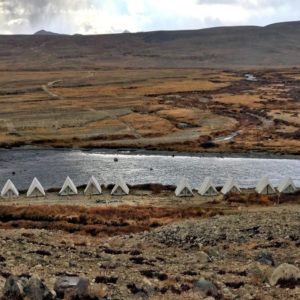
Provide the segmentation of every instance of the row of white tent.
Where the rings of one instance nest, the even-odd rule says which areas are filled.
[[[270,181],[268,177],[263,177],[258,183],[255,190],[258,194],[263,194],[270,195],[278,193],[276,192],[287,194],[296,193],[297,189],[293,181],[290,177],[285,177],[282,179],[277,187],[277,191]],[[203,196],[214,196],[218,195],[218,192],[210,177],[206,177],[202,184],[198,189],[198,193]],[[179,197],[189,196],[193,196],[193,192],[191,187],[189,183],[186,178],[183,178],[178,185],[175,191],[175,195]],[[238,184],[234,178],[231,177],[227,179],[225,184],[221,190],[221,193],[225,195],[231,193],[241,193],[241,190]]]
[[[46,195],[45,191],[43,187],[37,178],[34,178],[27,192],[27,197],[31,197],[44,196]],[[70,177],[68,176],[64,182],[63,186],[59,192],[59,195],[64,196],[75,195],[79,193],[76,186]],[[90,195],[97,195],[102,194],[102,189],[100,184],[96,178],[92,176],[89,181],[84,191],[85,194]],[[124,195],[129,194],[129,189],[123,178],[119,177],[116,182],[111,192],[112,195]],[[1,192],[1,197],[15,197],[19,196],[19,192],[13,182],[9,179],[4,186]]]
[[[255,190],[260,194],[276,194],[277,192],[287,194],[296,192],[297,189],[293,181],[290,177],[286,177],[281,180],[277,188],[277,191],[270,181],[268,177],[263,177],[258,183]],[[214,196],[218,194],[218,192],[210,177],[206,177],[202,184],[198,189],[198,193],[203,196]],[[193,191],[187,179],[186,178],[182,178],[175,191],[175,195],[179,197],[189,197],[193,196]],[[93,175],[89,180],[83,194],[90,195],[97,195],[102,194],[102,190],[101,186],[96,178]],[[37,178],[34,178],[27,192],[27,197],[45,196],[46,194],[43,187]],[[122,177],[119,176],[111,192],[112,195],[129,195],[129,188]],[[71,178],[67,177],[59,193],[62,196],[74,195],[78,194],[77,188]],[[234,178],[230,177],[226,182],[221,191],[222,194],[235,193],[240,193],[241,189]],[[1,197],[8,197],[19,196],[19,192],[11,180],[9,179],[4,186],[1,192]]]

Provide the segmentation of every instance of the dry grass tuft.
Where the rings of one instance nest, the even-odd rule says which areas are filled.
[[[106,207],[97,207],[89,208],[80,206],[46,205],[18,206],[9,205],[5,206],[0,206],[0,228],[32,228],[54,230],[61,230],[72,233],[87,234],[94,236],[110,236],[120,234],[134,233],[147,230],[164,225],[179,219],[196,218],[214,215],[217,211],[210,209],[188,208],[171,208],[132,206]]]

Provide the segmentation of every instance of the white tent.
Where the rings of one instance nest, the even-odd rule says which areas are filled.
[[[27,197],[33,197],[44,196],[46,195],[43,187],[37,178],[34,178],[27,192]]]
[[[66,196],[71,195],[78,194],[77,188],[76,187],[72,180],[71,180],[69,176],[68,176],[65,181],[59,193],[59,195]]]
[[[10,198],[15,196],[16,197],[20,196],[19,195],[19,193],[17,189],[11,180],[9,178],[5,184],[1,192],[1,197],[6,197]]]
[[[93,175],[89,180],[89,181],[84,191],[84,194],[93,195],[98,195],[102,193],[102,191],[101,186],[97,180]]]
[[[225,195],[225,194],[232,193],[240,193],[241,191],[237,183],[234,178],[230,177],[229,177],[226,182],[221,191],[221,193]]]
[[[119,177],[116,182],[111,192],[112,195],[128,195],[129,193],[129,189],[127,185],[122,177]]]
[[[293,181],[290,177],[284,177],[280,182],[277,188],[277,190],[281,193],[290,194],[288,193],[293,193],[297,191],[297,189]]]
[[[180,181],[175,191],[175,195],[178,197],[189,197],[193,196],[192,188],[191,187],[188,181],[184,176]]]
[[[210,177],[206,177],[198,190],[198,193],[203,196],[214,196],[218,194],[218,193],[215,187],[212,182],[212,179]]]
[[[256,190],[257,193],[262,194],[268,195],[271,194],[275,194],[276,192],[273,186],[270,182],[268,177],[266,176],[262,178],[261,179],[258,183],[255,190]]]

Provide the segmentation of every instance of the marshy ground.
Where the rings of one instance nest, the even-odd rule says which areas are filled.
[[[1,106],[0,119],[0,147],[28,145],[42,147],[52,146],[57,147],[145,148],[155,150],[173,150],[193,152],[234,152],[261,151],[265,152],[299,154],[300,146],[299,141],[299,87],[300,74],[298,69],[227,71],[204,69],[111,69],[77,71],[73,70],[57,71],[0,71],[0,102]],[[258,81],[248,81],[244,76],[247,72],[257,76]],[[233,138],[225,139],[233,133]]]

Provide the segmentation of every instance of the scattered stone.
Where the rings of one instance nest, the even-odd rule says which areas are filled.
[[[238,289],[243,286],[244,286],[244,282],[240,281],[236,281],[238,282],[225,282],[225,285],[230,288],[237,289]]]
[[[72,268],[73,267],[77,267],[77,263],[74,261],[69,261],[69,267]]]
[[[201,251],[199,253],[198,251],[197,257],[200,264],[204,264],[210,261],[210,258],[205,252]]]
[[[145,262],[145,261],[144,257],[138,256],[137,257],[133,256],[134,257],[130,257],[130,261],[136,264],[144,264]]]
[[[132,294],[136,295],[137,294],[141,294],[139,293],[146,295],[147,295],[147,291],[143,288],[141,288],[137,287],[135,283],[129,283],[128,285],[127,283],[127,288],[129,289]]]
[[[217,298],[219,297],[219,293],[217,288],[213,283],[209,281],[204,279],[199,279],[201,280],[197,280],[194,284],[194,289],[201,292],[203,295],[203,297],[211,296]]]
[[[255,259],[257,261],[262,264],[271,265],[269,266],[274,266],[275,264],[274,260],[273,259],[272,254],[268,252],[260,252]]]
[[[185,271],[181,274],[185,275],[192,276],[197,276],[198,274],[198,272],[193,271],[189,270],[187,271]]]
[[[51,256],[51,253],[49,251],[45,250],[35,250],[37,251],[33,251],[30,253],[35,253],[42,256]]]
[[[143,270],[139,272],[144,276],[148,278],[156,278],[160,280],[161,281],[167,280],[168,278],[167,274],[160,272],[159,272],[152,270]]]
[[[33,292],[37,299],[42,298],[44,288],[43,283],[52,283],[55,278],[66,276],[78,278],[78,273],[86,274],[93,283],[87,290],[87,294],[77,295],[77,287],[65,290],[63,298],[71,300],[122,299],[234,299],[300,299],[300,281],[299,276],[278,279],[274,286],[269,283],[272,274],[275,270],[276,260],[290,262],[300,269],[299,250],[297,246],[299,233],[299,209],[283,211],[281,206],[279,212],[269,211],[247,213],[244,209],[242,215],[228,215],[186,220],[181,220],[146,231],[103,238],[103,243],[88,237],[83,241],[80,236],[75,235],[71,238],[62,232],[58,234],[34,229],[21,230],[17,228],[10,231],[2,230],[2,238],[0,239],[1,253],[5,260],[0,258],[0,290],[4,287],[6,280],[13,274],[18,274],[17,283],[21,278],[26,282],[19,290],[20,299],[31,299]],[[194,280],[198,280],[204,278],[214,286],[209,288],[200,284],[200,288],[193,285]],[[42,274],[45,281],[33,280],[31,274]],[[37,250],[48,251],[51,255],[37,254]],[[13,300],[12,296],[5,296],[3,300]],[[75,247],[69,248],[70,241],[74,243]],[[272,239],[267,240],[272,232]]]
[[[177,128],[182,129],[194,128],[195,126],[191,124],[182,122],[177,123]]]
[[[6,279],[12,275],[9,271],[1,269],[0,270],[0,276],[4,277]]]
[[[130,255],[135,256],[141,255],[143,253],[139,250],[131,250],[129,253]]]
[[[97,276],[95,279],[95,283],[112,284],[116,284],[118,280],[118,277],[114,276]]]
[[[119,250],[111,249],[113,248],[106,247],[104,250],[104,251],[106,254],[119,255],[123,253],[123,251]]]
[[[300,272],[299,268],[293,265],[285,263],[283,263],[274,270],[271,276],[269,281],[272,286],[278,285],[283,288],[295,288],[296,285],[300,285]]]

